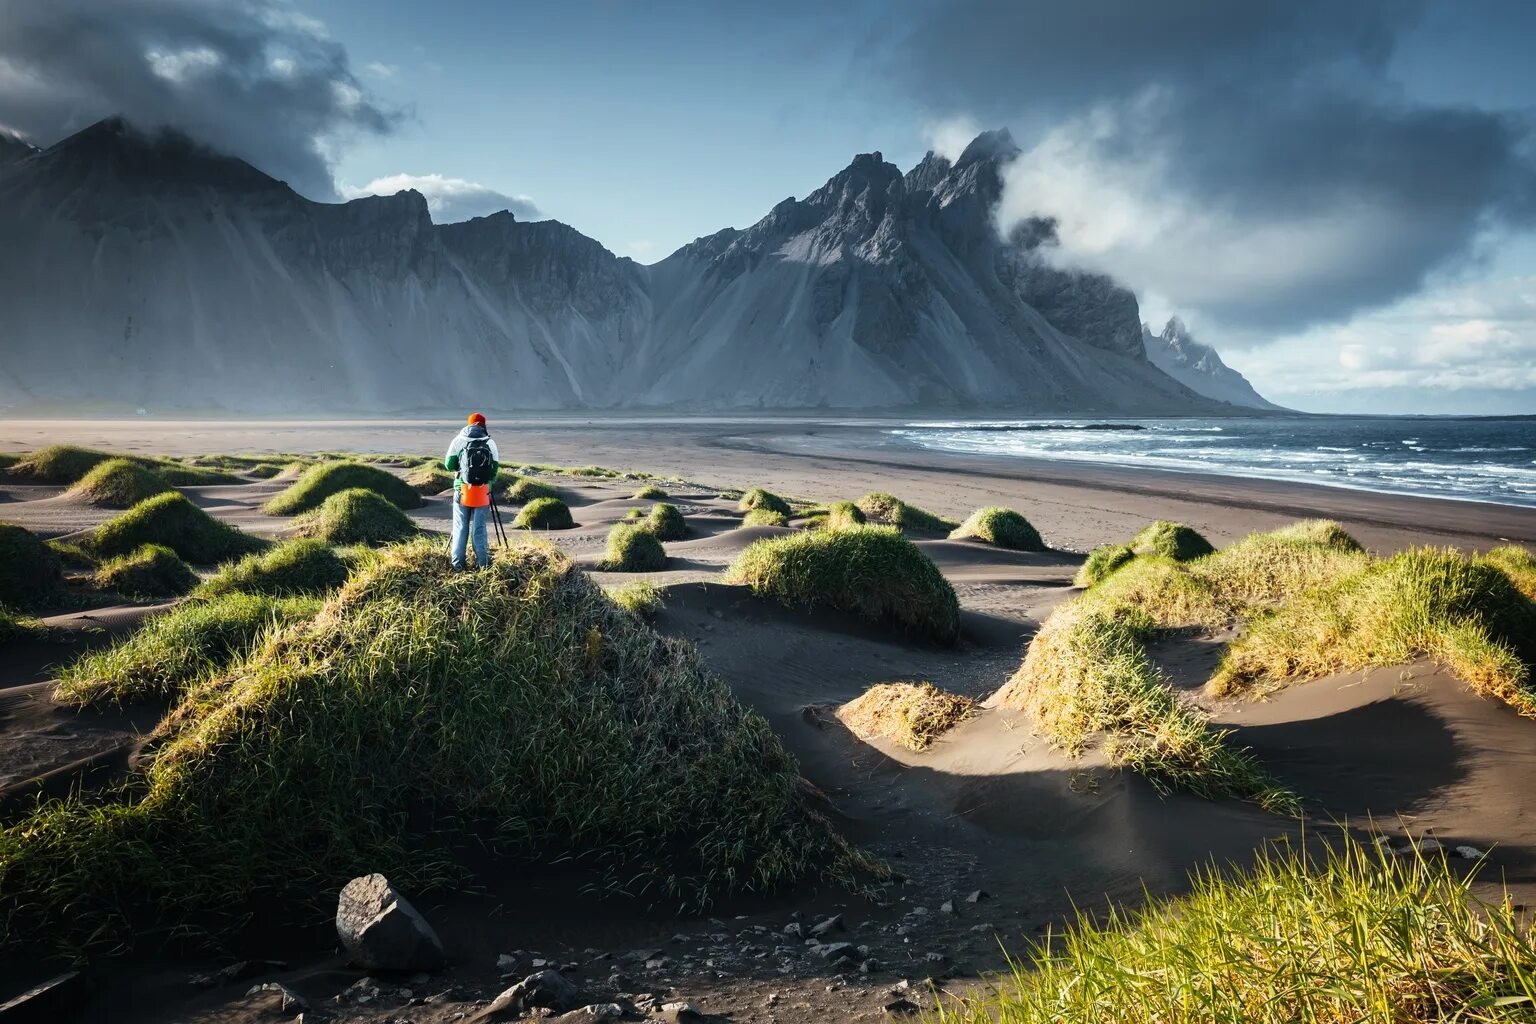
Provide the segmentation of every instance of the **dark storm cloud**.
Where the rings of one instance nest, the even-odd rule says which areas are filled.
[[[120,114],[145,127],[171,126],[244,159],[317,199],[335,196],[325,149],[360,133],[388,133],[399,117],[370,99],[351,70],[345,48],[326,37],[322,27],[283,4],[261,0],[0,0],[0,121],[44,146],[107,115]]]
[[[1467,256],[1485,228],[1529,225],[1536,214],[1536,179],[1529,113],[1418,103],[1396,78],[1393,58],[1400,40],[1419,25],[1428,5],[1412,0],[1078,0],[1074,3],[962,0],[923,6],[918,21],[895,34],[885,52],[894,72],[935,115],[1013,124],[1027,151],[1035,141],[1048,144],[1026,156],[1015,183],[1039,195],[1010,194],[1005,209],[1020,217],[1045,200],[1082,203],[1063,219],[1063,250],[1080,262],[1095,263],[1177,302],[1194,302],[1229,324],[1273,329],[1335,320],[1416,291],[1429,271]],[[1132,209],[1185,211],[1140,234],[1094,229],[1094,206],[1115,208],[1106,191]],[[1232,250],[1243,238],[1289,240],[1291,250],[1232,274]],[[1464,9],[1487,28],[1515,8],[1490,1]],[[1075,190],[1053,187],[1053,177],[1070,174],[1087,183]],[[1334,252],[1348,259],[1296,259],[1315,250]]]

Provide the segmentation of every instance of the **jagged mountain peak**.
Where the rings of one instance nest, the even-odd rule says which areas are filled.
[[[1008,162],[1020,155],[1021,151],[1007,128],[1002,128],[981,132],[968,144],[954,164],[956,170],[981,161]]]
[[[64,182],[86,177],[140,185],[170,186],[203,186],[240,191],[287,191],[287,186],[239,158],[223,154],[180,131],[169,127],[144,128],[119,115],[102,119],[42,151],[41,158],[47,165],[46,176]]]

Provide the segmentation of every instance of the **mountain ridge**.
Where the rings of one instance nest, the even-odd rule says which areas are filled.
[[[1227,411],[1148,362],[1134,296],[1107,278],[1054,269],[1040,254],[1041,238],[1000,239],[991,221],[1005,162],[1018,151],[1007,132],[983,133],[953,163],[932,153],[905,174],[877,152],[860,155],[803,199],[787,198],[746,229],[728,228],[690,242],[655,264],[640,265],[557,220],[520,221],[508,211],[457,223],[433,225],[424,197],[411,190],[337,204],[315,203],[253,167],[172,132],[145,133],[119,119],[107,119],[47,149],[0,159],[0,228],[18,242],[0,253],[0,338],[7,352],[0,401],[15,406],[78,402],[171,409],[390,411],[469,404],[528,409],[988,409],[1031,412],[1218,413]]]

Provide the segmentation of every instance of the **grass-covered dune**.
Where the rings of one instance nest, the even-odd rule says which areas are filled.
[[[295,524],[295,532],[298,537],[318,539],[330,544],[387,544],[407,539],[419,532],[415,523],[391,501],[371,489],[356,487],[331,494],[316,508],[299,516]]]
[[[106,650],[86,654],[65,667],[55,694],[61,702],[81,707],[102,703],[126,704],[139,701],[177,699],[227,667],[232,659],[247,653],[254,642],[271,628],[314,616],[321,602],[313,597],[280,598],[230,591],[207,599],[200,595],[148,620],[140,629]]]
[[[933,537],[947,536],[960,527],[959,523],[917,508],[890,494],[882,492],[872,492],[859,498],[856,504],[869,522],[893,526],[905,533]]]
[[[1268,533],[1254,534],[1217,552],[1183,561],[1160,555],[1137,555],[1054,612],[1031,643],[1021,668],[997,696],[1002,704],[1027,710],[1045,737],[1072,753],[1102,732],[1112,759],[1148,776],[1160,786],[1250,798],[1277,808],[1294,807],[1294,798],[1165,683],[1149,659],[1144,644],[1161,634],[1237,629],[1207,689],[1221,696],[1351,669],[1401,664],[1424,655],[1442,662],[1480,693],[1502,700],[1521,713],[1536,718],[1536,689],[1531,686],[1530,667],[1536,656],[1536,606],[1517,580],[1536,582],[1536,562],[1522,549],[1504,549],[1472,559],[1449,550],[1411,549],[1383,559],[1368,554],[1334,522],[1305,521]]]
[[[118,509],[125,509],[154,496],[172,490],[171,485],[156,471],[128,459],[114,458],[99,463],[70,488],[69,495],[99,507]]]
[[[427,496],[439,494],[453,487],[455,482],[455,475],[434,461],[420,464],[408,472],[404,478],[406,483],[417,491],[420,495]]]
[[[362,462],[344,461],[320,463],[307,468],[294,483],[267,502],[263,510],[272,515],[294,515],[316,509],[330,496],[343,491],[359,488],[371,491],[386,499],[398,508],[408,510],[422,507],[423,501],[419,491],[405,480],[383,469]]]
[[[528,477],[516,477],[505,475],[498,477],[495,493],[510,502],[517,504],[526,504],[539,499],[558,499],[558,492],[550,485]]]
[[[662,502],[652,506],[642,521],[646,529],[660,541],[673,541],[683,539],[688,534],[688,527],[685,518],[677,507],[669,503]]]
[[[198,585],[198,576],[173,549],[160,544],[145,544],[132,552],[106,560],[95,570],[92,581],[99,590],[114,591],[131,598],[148,599],[182,596]]]
[[[558,530],[574,528],[575,524],[569,509],[563,501],[552,497],[539,497],[531,500],[522,508],[511,524],[513,529],[544,530]]]
[[[180,460],[120,454],[67,445],[56,445],[40,449],[13,464],[7,471],[13,478],[35,483],[69,486],[79,482],[101,463],[116,460],[127,461],[154,472],[167,484],[173,486],[200,486],[239,483],[238,477],[221,469],[195,465]]]
[[[861,526],[766,538],[749,545],[726,570],[726,581],[747,584],[756,595],[774,598],[786,606],[807,609],[833,607],[943,644],[955,641],[959,630],[959,606],[955,591],[933,563],[916,546],[889,527]]]
[[[884,738],[914,751],[924,751],[942,734],[977,713],[980,705],[969,698],[940,690],[928,682],[878,683],[838,709],[837,716],[853,733],[863,739]]]
[[[1135,555],[1156,555],[1179,561],[1185,561],[1212,553],[1215,549],[1204,536],[1185,524],[1164,520],[1157,520],[1141,530],[1132,538],[1128,545]]]
[[[619,522],[611,529],[607,539],[605,557],[600,565],[603,570],[618,572],[655,572],[665,568],[667,560],[665,550],[655,533],[646,526]]]
[[[760,507],[751,509],[744,514],[741,523],[742,528],[762,526],[784,527],[788,525],[788,517],[783,513],[773,509]]]
[[[0,913],[5,939],[88,945],[237,927],[253,909],[287,922],[333,914],[337,890],[358,873],[379,872],[416,893],[462,878],[453,853],[473,836],[490,844],[509,866],[573,859],[588,866],[600,891],[684,909],[701,907],[718,896],[813,877],[851,879],[859,860],[805,803],[796,765],[762,716],[740,704],[687,643],[661,636],[607,597],[561,553],[543,545],[520,545],[475,574],[453,573],[439,545],[421,542],[392,549],[356,574],[314,617],[268,635],[257,650],[187,695],[158,730],[139,775],[121,790],[46,805],[0,832]]]
[[[738,503],[738,510],[747,513],[757,510],[764,510],[777,513],[782,516],[787,517],[791,514],[792,509],[788,502],[778,495],[763,488],[752,488],[745,492]]]
[[[1536,1017],[1536,948],[1528,922],[1507,902],[1484,903],[1440,855],[1391,856],[1345,840],[1317,858],[1298,851],[1263,852],[1254,868],[1237,875],[1200,874],[1188,897],[1094,916],[1085,912],[1063,932],[1047,935],[1017,957],[1014,972],[991,983],[988,993],[960,1004],[941,999],[935,1019],[942,1024],[1045,1024],[1110,1021],[1120,1024],[1360,1024],[1511,1024]]]
[[[1034,552],[1045,551],[1046,547],[1039,532],[1024,516],[1010,509],[995,506],[978,508],[967,520],[949,534],[949,540],[969,539],[981,541],[1004,549]]]
[[[236,591],[277,597],[321,594],[336,588],[346,581],[351,569],[349,561],[322,539],[304,538],[286,542],[265,553],[252,555],[224,567],[203,583],[199,590],[200,596],[215,596]]]
[[[19,612],[37,611],[58,603],[65,596],[61,558],[50,546],[29,531],[19,526],[0,523],[0,606]]]
[[[192,564],[214,564],[266,549],[268,542],[216,520],[179,492],[169,492],[143,501],[98,527],[92,534],[88,546],[96,556],[105,557],[127,554],[146,544],[165,545]]]

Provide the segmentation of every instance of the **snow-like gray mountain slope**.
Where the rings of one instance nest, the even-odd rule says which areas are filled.
[[[332,205],[310,202],[254,168],[173,134],[148,135],[110,119],[45,150],[0,160],[0,398],[11,407],[52,404],[271,412],[387,412],[468,404],[490,408],[983,408],[1021,412],[1216,412],[1222,410],[1156,368],[1141,350],[1135,299],[1108,279],[1056,270],[1038,258],[1034,239],[999,240],[991,222],[1003,163],[1016,152],[1005,132],[984,134],[953,164],[931,155],[906,175],[874,154],[863,155],[804,200],[785,200],[756,225],[699,239],[652,267],[637,266],[559,222],[520,223],[507,213],[436,227],[415,191]]]
[[[1153,334],[1148,326],[1143,325],[1143,338],[1149,360],[1166,373],[1195,391],[1209,398],[1247,408],[1274,411],[1282,408],[1261,397],[1241,373],[1227,366],[1214,349],[1195,340],[1181,320],[1175,316],[1169,320],[1160,334]]]

